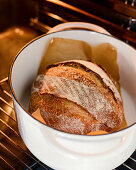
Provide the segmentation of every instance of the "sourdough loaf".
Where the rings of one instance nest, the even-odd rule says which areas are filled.
[[[97,65],[88,61],[80,60],[70,60],[51,65],[46,69],[44,74],[38,75],[33,85],[31,94],[30,107],[30,112],[32,113],[39,109],[41,114],[47,125],[54,128],[68,133],[81,134],[87,134],[91,132],[98,131],[104,131],[109,132],[120,126],[122,122],[123,116],[123,105],[121,97],[119,93],[110,76],[102,69]]]

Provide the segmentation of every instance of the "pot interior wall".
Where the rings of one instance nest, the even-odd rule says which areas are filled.
[[[118,62],[120,70],[120,77],[123,102],[124,102],[124,110],[128,125],[130,125],[136,122],[136,108],[135,104],[136,98],[136,88],[135,90],[134,86],[136,83],[134,77],[136,73],[135,66],[133,60],[134,60],[135,50],[122,42],[109,36],[102,35],[102,34],[85,31],[67,31],[63,32],[55,33],[48,35],[44,36],[31,43],[26,47],[24,49],[19,55],[15,61],[13,67],[11,76],[11,80],[13,88],[13,90],[17,98],[26,109],[28,108],[30,91],[30,88],[37,74],[37,72],[41,58],[48,45],[49,41],[52,37],[60,37],[78,39],[84,40],[93,45],[99,44],[103,42],[109,42],[117,48],[118,54]],[[130,57],[128,60],[128,55],[130,55]],[[126,50],[124,49],[127,49],[127,53],[126,55]],[[95,39],[95,44],[94,42]],[[125,69],[128,68],[130,69]]]

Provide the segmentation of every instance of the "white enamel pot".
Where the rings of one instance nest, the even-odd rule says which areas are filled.
[[[24,142],[28,148],[38,159],[52,168],[56,170],[110,170],[115,168],[124,162],[133,153],[136,148],[136,77],[136,50],[123,42],[111,36],[91,31],[83,30],[70,30],[66,31],[62,31],[44,35],[35,39],[28,44],[19,52],[14,61],[11,67],[9,78],[10,86],[11,91],[13,98],[18,125],[21,136]],[[27,111],[29,102],[30,90],[33,81],[35,80],[42,55],[47,47],[49,42],[53,37],[60,37],[86,41],[91,45],[96,45],[101,43],[108,42],[112,44],[117,50],[118,56],[118,62],[120,73],[120,79],[121,89],[124,106],[124,110],[126,119],[127,119],[128,127],[120,131],[114,133],[103,135],[93,136],[77,135],[65,133],[54,129],[43,124],[38,121],[31,116]]]

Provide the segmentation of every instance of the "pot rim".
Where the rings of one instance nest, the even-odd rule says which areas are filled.
[[[75,31],[92,32],[94,34],[105,34],[103,35],[108,36],[112,38],[117,40],[126,45],[130,48],[132,48],[136,51],[134,47],[130,45],[129,45],[116,37],[102,33],[93,31],[91,30],[80,30],[76,29],[74,30],[66,30],[54,32],[47,34],[46,33],[39,36],[35,38],[30,41],[24,46],[21,48],[15,57],[11,65],[9,72],[8,80],[10,91],[12,95],[12,96],[14,99],[25,113],[28,115],[34,120],[38,123],[39,123],[49,128],[50,129],[54,130],[61,133],[63,135],[68,135],[72,137],[73,136],[84,136],[88,138],[93,138],[98,137],[96,138],[107,136],[112,136],[118,134],[122,132],[122,133],[128,130],[134,126],[136,125],[136,122],[130,125],[125,128],[118,131],[106,134],[96,135],[86,135],[72,134],[64,132],[60,130],[58,130],[47,125],[41,122],[32,116],[31,115],[27,110],[21,103],[17,98],[14,92],[12,84],[12,71],[14,67],[14,65],[19,56],[21,52],[31,44],[37,40],[38,40],[43,37],[48,36],[50,36],[52,34],[57,34],[59,32],[68,32]]]

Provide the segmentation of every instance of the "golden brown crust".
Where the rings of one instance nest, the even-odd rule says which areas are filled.
[[[90,70],[85,70],[83,66],[83,69],[79,63],[74,64],[62,63],[60,64],[52,66],[46,70],[45,75],[42,75],[41,80],[37,79],[35,82],[32,91],[35,87],[39,89],[38,91],[33,91],[31,97],[31,103],[30,107],[31,109],[31,113],[35,111],[39,108],[42,116],[47,124],[52,127],[65,132],[79,134],[86,134],[90,132],[102,130],[108,132],[117,127],[121,124],[123,116],[123,108],[122,101],[118,100],[114,95],[112,91],[103,83],[102,79]],[[50,78],[51,77],[55,78],[57,77],[60,81],[65,80],[66,82],[64,85],[62,82],[62,86],[69,83],[69,84],[74,81],[79,85],[74,88],[74,91],[68,91],[70,94],[65,93],[65,97],[63,92],[58,92],[56,89],[58,88],[54,82],[52,85],[52,81],[49,79],[45,87],[43,89],[44,83],[45,78]],[[70,85],[66,85],[66,87],[70,89]],[[74,97],[73,92],[78,96]],[[85,103],[88,98],[88,105]],[[65,87],[60,87],[60,89]]]

